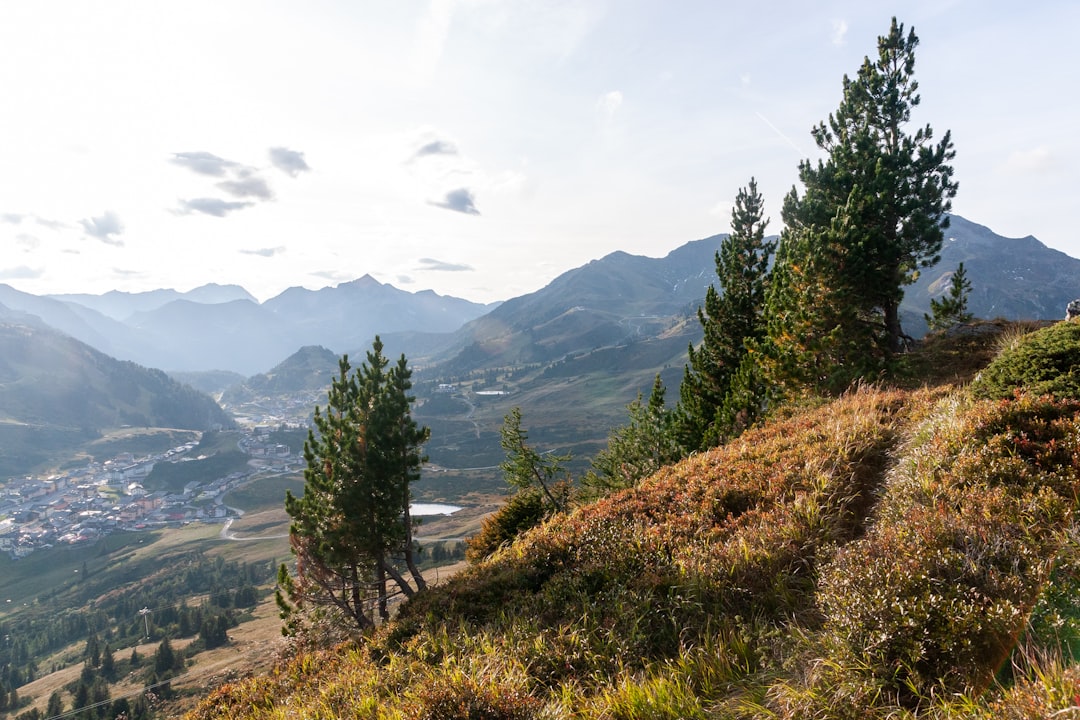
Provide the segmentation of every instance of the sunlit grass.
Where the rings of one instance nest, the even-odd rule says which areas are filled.
[[[634,488],[555,517],[403,607],[399,616],[362,645],[297,656],[270,676],[225,688],[202,705],[193,718],[363,717],[368,718],[853,718],[1068,717],[1080,703],[1080,681],[1068,650],[1080,610],[1070,599],[1080,591],[1075,515],[1080,483],[1080,405],[1024,395],[1005,401],[973,399],[963,385],[971,375],[942,372],[949,384],[911,383],[913,390],[862,387],[833,402],[790,411],[730,444],[663,469]]]

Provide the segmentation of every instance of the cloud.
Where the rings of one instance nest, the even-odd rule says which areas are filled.
[[[225,177],[226,171],[239,166],[236,162],[224,159],[208,152],[197,151],[195,152],[187,152],[175,153],[171,161],[196,173],[216,177]]]
[[[239,253],[264,257],[272,257],[286,251],[285,246],[279,246],[270,248],[244,249],[239,250]]]
[[[239,173],[236,179],[227,180],[217,183],[216,186],[233,197],[244,198],[252,197],[262,200],[269,200],[273,198],[274,194],[266,180],[251,171],[246,170]]]
[[[414,158],[418,158],[436,155],[458,155],[458,149],[454,144],[445,140],[437,139],[429,142],[421,146],[414,155]]]
[[[831,41],[833,45],[841,46],[846,44],[846,37],[849,27],[846,21],[842,19],[834,19],[832,22],[832,30]]]
[[[0,269],[0,280],[25,279],[34,279],[42,277],[44,273],[44,268],[33,269],[27,266],[19,266],[15,267]]]
[[[1006,161],[1004,170],[1011,173],[1026,173],[1039,174],[1056,170],[1059,164],[1058,159],[1047,145],[1042,145],[1031,149],[1012,152]]]
[[[404,285],[410,285],[415,282],[412,277],[407,275],[400,274],[396,276],[396,280],[399,284]]]
[[[26,233],[19,233],[16,237],[16,242],[20,245],[24,247],[29,251],[36,249],[40,246],[41,242],[37,237]]]
[[[80,220],[79,223],[86,234],[108,244],[115,245],[123,245],[123,241],[116,237],[123,233],[123,226],[116,214],[111,211],[107,211],[101,216]]]
[[[311,170],[304,157],[304,153],[286,148],[282,147],[274,147],[269,149],[269,157],[271,162],[274,167],[286,173],[292,177],[296,177],[303,172],[307,172]]]
[[[12,213],[4,213],[0,215],[0,222],[11,224],[18,225],[26,221],[33,221],[40,226],[55,230],[67,227],[64,223],[40,217],[32,214]]]
[[[428,201],[431,205],[467,214],[476,215],[481,215],[475,204],[475,199],[471,190],[467,188],[460,188],[446,193],[443,201]]]
[[[253,206],[256,203],[243,201],[228,201],[217,198],[195,198],[190,200],[180,200],[180,208],[176,213],[185,215],[195,213],[210,215],[216,217],[224,217],[232,212]]]
[[[313,276],[334,282],[346,282],[355,279],[355,276],[346,273],[339,270],[325,270],[321,271],[314,271],[308,274]]]
[[[613,90],[602,95],[596,102],[595,108],[599,122],[605,126],[611,124],[615,115],[623,103],[623,94],[617,90]]]
[[[422,258],[418,261],[421,266],[420,270],[444,271],[449,272],[460,272],[473,271],[476,269],[467,264],[453,263],[443,261],[431,258]]]

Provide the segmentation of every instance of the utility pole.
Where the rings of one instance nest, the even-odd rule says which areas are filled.
[[[151,612],[147,607],[145,607],[138,612],[139,615],[143,616],[144,620],[144,624],[146,636],[146,640],[150,640],[148,621],[148,617]]]

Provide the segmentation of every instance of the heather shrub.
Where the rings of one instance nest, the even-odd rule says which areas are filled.
[[[817,597],[825,618],[821,641],[831,662],[842,671],[818,678],[824,685],[835,689],[860,677],[883,697],[902,706],[915,707],[936,692],[959,692],[986,687],[1017,641],[1050,577],[1071,522],[1080,472],[1078,403],[1020,396],[1012,401],[950,404],[941,415],[934,417],[905,449],[889,483],[875,523],[866,536],[842,548],[822,573]]]
[[[542,703],[519,686],[490,679],[476,679],[459,671],[434,676],[428,683],[417,691],[417,709],[411,716],[421,720],[532,720],[538,717]]]
[[[1064,321],[1018,338],[1001,352],[981,373],[972,385],[973,392],[980,398],[1008,398],[1021,388],[1033,395],[1051,395],[1058,398],[1080,399],[1080,322]]]
[[[496,512],[484,519],[480,531],[467,541],[466,560],[475,563],[488,557],[501,547],[510,542],[522,532],[540,524],[549,512],[541,492],[536,488],[517,492]]]

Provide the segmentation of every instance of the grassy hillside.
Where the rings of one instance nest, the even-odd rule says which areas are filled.
[[[397,618],[365,643],[299,654],[270,674],[221,687],[190,718],[764,718],[1067,717],[1080,702],[1080,676],[1071,653],[1080,646],[1080,558],[1075,541],[1080,472],[1080,389],[1072,381],[1053,384],[1054,396],[1025,393],[1029,378],[1075,374],[1075,354],[1057,351],[1076,342],[1073,325],[1062,323],[1021,338],[1019,332],[985,324],[948,337],[936,336],[911,360],[908,387],[863,387],[837,400],[790,412],[728,445],[665,468],[639,486],[556,517],[485,560],[403,606]],[[1000,349],[1001,354],[970,388],[969,381]]]
[[[0,322],[0,478],[21,475],[59,464],[61,460],[90,452],[84,445],[101,437],[105,432],[122,428],[164,428],[202,431],[213,426],[231,427],[234,421],[208,396],[173,380],[161,371],[114,359],[54,330]]]

